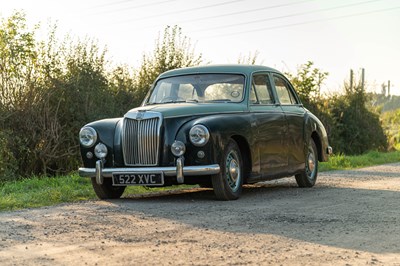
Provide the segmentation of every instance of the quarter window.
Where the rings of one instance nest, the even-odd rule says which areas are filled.
[[[298,104],[297,100],[289,86],[286,80],[278,76],[274,76],[274,81],[277,94],[279,100],[281,104]]]

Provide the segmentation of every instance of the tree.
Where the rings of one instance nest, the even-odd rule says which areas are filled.
[[[250,53],[246,56],[241,54],[240,55],[237,61],[238,64],[243,64],[254,65],[258,62],[257,61],[259,55],[259,51],[255,51],[254,54]]]
[[[195,66],[200,65],[203,61],[201,54],[197,55],[194,50],[188,37],[182,35],[182,30],[178,26],[170,27],[169,26],[165,28],[163,36],[158,38],[156,42],[156,47],[152,55],[148,55],[144,54],[141,65],[136,73],[135,79],[136,95],[137,99],[141,101],[145,96],[150,86],[160,74],[168,70],[185,67]]]
[[[379,114],[367,108],[368,97],[362,87],[361,82],[352,87],[351,89],[349,85],[345,84],[345,94],[332,98],[331,101],[330,113],[334,122],[332,137],[332,144],[335,148],[337,152],[341,152],[348,155],[361,154],[373,150],[387,150],[387,139],[383,129],[379,118]]]
[[[301,99],[305,104],[310,104],[320,99],[320,94],[321,86],[329,74],[328,72],[324,72],[317,68],[313,67],[314,63],[311,61],[306,62],[308,63],[303,64],[297,69],[297,73],[294,75],[290,73],[285,73],[288,77],[295,88]]]
[[[89,40],[74,42],[67,38],[60,44],[55,37],[55,25],[50,32],[48,40],[40,42],[36,40],[35,34],[37,27],[29,29],[26,24],[25,14],[17,12],[7,19],[1,21],[0,29],[0,147],[3,151],[0,156],[5,163],[1,163],[0,168],[7,167],[14,172],[16,176],[27,176],[70,171],[77,168],[79,164],[78,144],[76,140],[76,135],[82,125],[97,119],[112,116],[114,112],[113,95],[109,88],[106,72],[105,50],[101,51],[95,43]],[[11,172],[4,168],[0,173]]]
[[[0,174],[5,174],[9,173],[10,179],[18,172],[19,168],[25,165],[24,159],[28,157],[32,154],[32,146],[29,140],[33,135],[29,136],[25,130],[31,125],[30,118],[35,116],[34,108],[40,104],[40,91],[35,90],[38,84],[39,76],[36,70],[38,54],[35,39],[36,27],[33,29],[29,29],[26,24],[26,17],[24,13],[20,12],[16,12],[8,18],[1,20],[0,29],[0,140],[0,147],[3,151],[0,159],[2,160]]]

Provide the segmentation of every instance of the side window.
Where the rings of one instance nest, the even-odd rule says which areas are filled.
[[[294,95],[287,82],[282,78],[278,76],[274,75],[274,81],[277,94],[279,100],[281,104],[298,104],[298,103],[295,96]]]
[[[253,78],[252,85],[250,93],[250,102],[253,104],[271,104],[274,102],[272,96],[271,89],[271,85],[269,81],[269,79],[267,75],[254,75]]]

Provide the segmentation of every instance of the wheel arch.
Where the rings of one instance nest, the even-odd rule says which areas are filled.
[[[251,155],[250,146],[246,138],[240,135],[234,135],[230,137],[236,142],[239,147],[241,154],[241,155],[243,162],[244,172],[243,170],[244,176],[244,180],[245,182],[248,176],[249,176],[251,171],[252,161]]]
[[[311,135],[311,137],[313,140],[317,148],[318,157],[318,161],[322,162],[323,155],[322,150],[322,144],[321,139],[319,135],[316,131],[313,131]]]

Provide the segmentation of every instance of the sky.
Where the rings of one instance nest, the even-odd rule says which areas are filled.
[[[339,92],[345,80],[349,80],[351,68],[359,79],[364,67],[367,90],[373,92],[381,92],[381,84],[390,82],[392,94],[400,95],[400,0],[201,0],[33,0],[0,0],[0,17],[5,18],[11,15],[14,10],[23,10],[27,15],[28,25],[32,26],[39,23],[45,28],[48,23],[57,23],[59,37],[69,34],[77,38],[89,37],[96,40],[101,47],[107,46],[109,56],[113,62],[127,64],[133,67],[139,67],[143,53],[152,53],[157,39],[167,26],[177,25],[182,28],[183,35],[189,37],[196,52],[202,54],[205,61],[215,64],[236,63],[239,57],[247,57],[258,52],[257,63],[275,68],[283,72],[296,73],[299,66],[309,61],[314,62],[314,66],[329,74],[322,89],[327,93]]]

